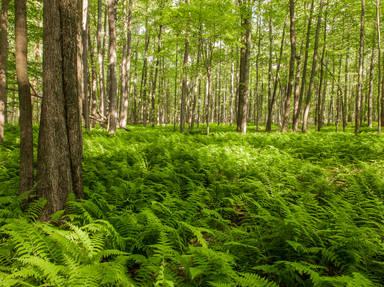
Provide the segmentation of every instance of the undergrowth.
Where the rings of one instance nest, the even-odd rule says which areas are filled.
[[[37,221],[46,202],[42,199],[34,201],[28,206],[22,206],[23,198],[17,195],[18,175],[17,129],[11,127],[7,131],[7,140],[0,150],[0,286],[362,286],[383,286],[384,270],[384,139],[374,134],[337,134],[332,132],[301,134],[254,134],[243,136],[230,132],[217,130],[209,136],[198,133],[182,135],[166,129],[134,128],[111,137],[99,129],[85,136],[84,177],[86,199],[80,202],[70,197],[65,211],[57,212],[49,223]]]

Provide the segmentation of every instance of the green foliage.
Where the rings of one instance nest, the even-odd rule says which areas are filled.
[[[23,200],[16,196],[17,182],[17,156],[16,141],[12,140],[13,130],[8,130],[8,138],[0,153],[2,159],[0,208],[2,215],[0,231],[0,286],[269,286],[382,286],[384,253],[384,209],[383,200],[384,180],[384,138],[371,134],[363,134],[357,137],[347,134],[324,133],[251,135],[243,136],[234,133],[218,131],[209,136],[172,133],[166,129],[146,129],[135,127],[112,138],[97,130],[85,136],[84,176],[86,199],[79,202],[70,197],[65,212],[57,212],[49,223],[37,221],[46,202],[42,200],[33,201],[22,214],[20,205]]]

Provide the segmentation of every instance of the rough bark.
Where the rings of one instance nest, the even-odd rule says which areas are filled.
[[[78,20],[77,1],[71,0],[44,0],[44,30],[43,35],[44,51],[43,74],[43,94],[38,153],[37,188],[39,196],[47,198],[48,203],[43,217],[47,218],[51,214],[63,208],[69,193],[73,192],[78,196],[82,196],[81,164],[82,160],[82,136],[81,132],[79,98],[77,83],[77,52]]]
[[[25,192],[31,190],[33,185],[33,140],[32,117],[32,106],[30,88],[27,69],[27,45],[27,19],[26,0],[15,0],[15,13],[16,19],[15,32],[16,40],[15,44],[16,50],[16,71],[18,87],[20,116],[19,120],[20,126],[20,173],[19,175],[20,179],[19,192]]]
[[[237,127],[237,131],[245,134],[247,131],[248,107],[249,85],[249,77],[250,55],[251,46],[252,18],[252,14],[251,1],[247,0],[239,1],[241,13],[241,25],[243,29],[243,33],[241,41],[242,42],[242,46],[240,50],[240,72],[239,76],[238,97],[238,104]]]

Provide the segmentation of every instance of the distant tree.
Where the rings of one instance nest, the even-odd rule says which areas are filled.
[[[117,117],[117,82],[116,67],[117,63],[116,40],[116,18],[117,0],[108,0],[108,13],[109,35],[109,75],[108,88],[109,108],[108,125],[108,129],[109,133],[113,134],[116,132],[118,115]]]
[[[9,0],[2,0],[1,4],[0,27],[0,144],[4,138],[4,125],[6,121],[7,115],[7,107],[6,109],[7,101],[7,72],[8,50],[8,10]]]

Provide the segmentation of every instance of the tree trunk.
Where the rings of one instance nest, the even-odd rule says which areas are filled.
[[[158,75],[159,73],[161,56],[160,55],[162,47],[161,46],[161,39],[162,35],[163,27],[161,24],[159,27],[159,31],[157,37],[157,51],[155,67],[154,75],[152,83],[151,96],[151,123],[152,127],[154,127],[156,123],[156,93],[157,89]]]
[[[98,69],[98,75],[99,79],[98,80],[99,102],[99,111],[102,117],[106,116],[105,115],[105,90],[104,65],[105,43],[105,33],[103,29],[102,17],[103,15],[103,0],[98,0],[98,6],[97,29],[97,37]]]
[[[116,65],[117,58],[116,51],[116,18],[117,0],[108,0],[108,12],[109,34],[109,77],[108,92],[109,104],[108,127],[108,132],[111,134],[115,134],[117,126],[117,88]]]
[[[365,0],[361,0],[361,7],[360,30],[360,41],[359,50],[358,73],[358,88],[356,97],[355,102],[355,132],[356,134],[360,132],[361,125],[360,124],[360,120],[361,106],[363,90],[363,72],[364,44],[365,38],[364,40],[365,26]]]
[[[327,44],[327,24],[328,12],[327,8],[325,12],[324,23],[323,48],[320,63],[321,67],[320,72],[320,82],[317,100],[316,109],[316,115],[317,131],[321,131],[322,126],[323,122],[322,111],[323,102],[322,97],[322,92],[324,86],[324,94],[327,88],[327,83],[324,84],[324,78],[326,77],[325,73],[325,69],[324,71],[326,65],[325,60]]]
[[[381,72],[382,71],[381,66],[381,26],[380,19],[381,15],[380,10],[381,9],[380,0],[376,0],[376,27],[377,37],[378,57],[378,89],[377,102],[378,122],[378,132],[381,133],[381,117],[380,119],[381,111],[381,101],[383,100],[381,96],[381,83],[382,79]]]
[[[289,116],[290,112],[291,97],[295,79],[295,71],[296,49],[296,41],[295,18],[295,0],[290,0],[289,4],[290,10],[290,36],[291,50],[289,68],[289,75],[288,82],[287,93],[284,106],[284,113],[282,127],[282,131],[286,131],[288,127]]]
[[[186,36],[184,43],[184,50],[183,65],[183,69],[182,90],[181,96],[180,115],[180,132],[184,132],[185,121],[186,111],[186,107],[189,89],[188,84],[189,86],[188,79],[188,67],[189,53],[189,49],[190,47],[188,38]]]
[[[373,104],[373,94],[374,86],[373,88],[374,76],[374,66],[375,50],[374,45],[372,49],[371,58],[369,72],[369,88],[367,96],[367,113],[368,127],[371,128],[372,128],[372,114],[373,108],[372,110]]]
[[[88,0],[82,0],[82,10],[81,33],[81,40],[82,46],[81,44],[82,49],[81,58],[82,63],[81,67],[82,71],[82,93],[83,91],[82,100],[82,113],[84,121],[84,126],[88,131],[90,127],[89,114],[89,96],[88,83],[89,79],[88,60],[88,25],[89,19],[88,4]]]
[[[249,84],[249,75],[250,57],[251,43],[252,21],[252,12],[251,1],[247,0],[239,1],[241,13],[241,25],[243,29],[242,42],[242,46],[240,52],[240,72],[239,76],[238,97],[238,104],[237,127],[237,131],[243,133],[241,134],[246,134],[247,130],[248,108]]]
[[[319,43],[319,37],[321,25],[322,13],[324,3],[323,1],[325,0],[320,0],[320,6],[316,29],[315,38],[314,51],[312,63],[311,77],[310,78],[309,85],[306,98],[306,103],[304,111],[303,119],[302,132],[306,132],[308,128],[308,119],[310,110],[310,106],[312,95],[312,90],[315,77],[317,68],[318,47]]]
[[[44,48],[43,79],[43,94],[38,154],[37,189],[40,196],[47,198],[48,202],[43,218],[47,218],[51,214],[63,208],[69,193],[73,192],[78,196],[82,195],[81,163],[82,159],[82,136],[81,132],[79,98],[77,83],[77,50],[78,20],[77,1],[71,0],[44,0],[44,32],[43,36]]]
[[[1,9],[0,22],[0,143],[3,142],[4,136],[4,125],[7,119],[7,72],[8,50],[8,12],[9,0],[2,0],[1,5],[2,5]]]
[[[27,69],[27,45],[28,47],[27,38],[27,21],[26,0],[15,0],[15,9],[16,23],[15,32],[16,40],[15,44],[16,50],[16,69],[19,97],[20,121],[20,180],[19,191],[23,192],[31,190],[33,185],[33,140],[32,117],[32,108],[30,88]]]
[[[127,14],[126,27],[127,33],[127,37],[125,45],[126,51],[125,60],[123,60],[123,65],[125,65],[125,77],[121,80],[124,82],[120,106],[120,127],[125,129],[127,125],[128,113],[128,99],[130,92],[131,67],[131,63],[132,47],[131,43],[132,39],[132,4],[133,0],[128,0]]]
[[[301,113],[302,105],[303,100],[305,91],[307,75],[308,61],[309,52],[310,40],[312,21],[314,9],[314,0],[312,0],[311,3],[310,13],[307,26],[306,43],[305,48],[305,52],[303,64],[303,70],[301,83],[300,94],[295,105],[295,113],[293,123],[293,131],[296,131],[298,129],[300,113]],[[296,108],[297,105],[297,110]]]
[[[267,132],[271,132],[272,128],[273,108],[276,101],[276,97],[279,80],[280,74],[281,63],[283,55],[285,39],[286,23],[285,21],[284,25],[282,37],[281,42],[279,59],[278,61],[274,83],[273,91],[268,108],[268,114],[266,126],[266,130]]]

